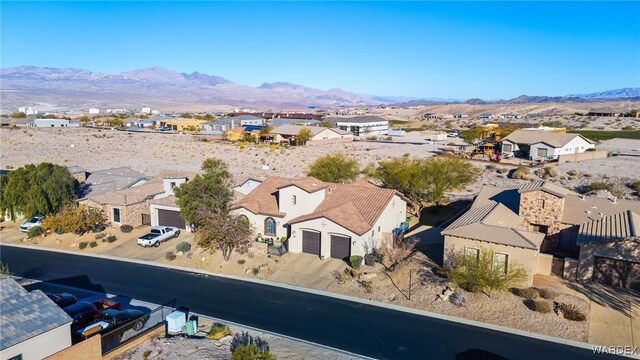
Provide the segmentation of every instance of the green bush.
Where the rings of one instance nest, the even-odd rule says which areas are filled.
[[[604,190],[611,191],[613,188],[611,184],[604,182],[593,182],[588,185],[587,184],[586,191],[588,192],[593,191]]]
[[[369,294],[373,292],[373,284],[371,280],[364,280],[360,282],[361,286],[365,289],[365,292]]]
[[[240,259],[236,261],[238,262],[237,263],[241,265],[245,264],[246,260],[244,259]]]
[[[530,178],[530,171],[529,167],[521,166],[517,168],[512,172],[510,177],[513,179],[522,179],[526,180]]]
[[[209,332],[207,334],[207,338],[213,339],[214,340],[218,340],[224,337],[229,336],[232,334],[230,328],[226,325],[219,323],[214,323],[211,328]]]
[[[176,259],[176,255],[172,252],[170,251],[166,253],[165,256],[166,259],[172,261]]]
[[[497,172],[500,174],[504,174],[508,173],[509,169],[507,168],[501,167],[497,169]]]
[[[128,233],[132,231],[133,230],[133,226],[126,224],[120,226],[120,231],[124,233]]]
[[[363,262],[363,258],[362,256],[354,255],[349,257],[349,262],[352,268],[353,267],[355,269],[359,269],[361,266]]]
[[[253,346],[258,353],[269,353],[269,347],[268,342],[262,339],[258,336],[254,337],[248,333],[243,331],[239,333],[235,333],[231,341],[230,346],[230,350],[233,354],[239,347],[246,346]]]
[[[558,295],[559,294],[555,291],[551,289],[545,288],[538,290],[540,297],[541,297],[548,300],[554,300]]]
[[[556,177],[558,176],[558,171],[555,167],[549,166],[543,168],[543,178]]]
[[[90,247],[93,248],[98,246],[98,243],[95,241],[91,241],[89,244]]]
[[[527,299],[529,300],[525,300],[527,303],[527,305],[531,310],[545,314],[549,313],[553,311],[553,307],[550,301],[541,299],[537,300]]]
[[[191,244],[188,243],[183,241],[176,245],[176,250],[185,253],[191,250]]]
[[[86,248],[88,246],[88,242],[84,241],[82,242],[80,242],[79,245],[79,249],[81,249],[81,250]]]
[[[564,304],[560,304],[559,308],[562,312],[564,318],[573,321],[585,321],[587,318],[586,314],[581,311],[578,307],[572,304],[566,304],[562,303]]]
[[[106,234],[102,233],[98,233],[95,235],[95,239],[98,240],[102,239],[106,237]]]
[[[112,242],[116,241],[116,236],[112,234],[111,234],[107,236],[106,237],[106,241],[110,243],[114,243]]]
[[[640,181],[637,181],[630,184],[629,183],[629,187],[635,191],[639,196],[640,194]]]
[[[516,295],[527,299],[534,300],[538,299],[540,296],[538,289],[531,287],[528,288],[518,289]]]
[[[41,226],[34,226],[30,228],[29,228],[27,232],[27,236],[28,238],[32,238],[43,234],[43,230]]]
[[[236,348],[232,353],[231,360],[275,360],[276,358],[275,356],[267,352],[260,352],[255,345],[243,345]]]
[[[73,202],[69,203],[56,214],[47,216],[43,220],[43,228],[59,230],[64,233],[72,233],[80,235],[93,230],[96,226],[96,224],[102,224],[107,220],[101,210],[93,209],[83,205],[78,205]]]
[[[375,264],[376,256],[373,254],[366,254],[364,257],[364,261],[367,266],[372,266]]]

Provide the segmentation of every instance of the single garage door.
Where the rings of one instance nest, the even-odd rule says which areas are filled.
[[[179,211],[166,210],[162,209],[158,209],[158,224],[161,226],[171,226],[176,227],[180,229],[185,229],[185,222],[180,216]]]
[[[350,237],[335,235],[331,235],[331,247],[330,254],[331,258],[340,259],[342,260],[350,256],[350,244],[351,240]]]
[[[317,232],[307,231],[302,231],[303,237],[303,243],[302,249],[303,253],[307,253],[317,255],[319,256],[320,254],[321,233]]]
[[[594,260],[593,281],[610,285],[628,288],[636,290],[640,290],[640,262],[635,262],[608,258],[596,256]]]

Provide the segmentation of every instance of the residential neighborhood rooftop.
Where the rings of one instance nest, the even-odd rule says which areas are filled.
[[[580,225],[577,240],[578,245],[590,242],[604,242],[617,241],[623,239],[640,239],[640,214],[630,210],[622,212],[589,221]]]
[[[583,135],[568,133],[561,133],[546,131],[532,131],[516,130],[504,138],[503,141],[507,141],[518,144],[530,145],[540,143],[544,143],[554,147],[563,147],[572,140],[577,137],[581,137],[590,143],[594,142],[582,136]]]
[[[3,350],[51,330],[72,322],[72,319],[40,290],[36,290],[29,292],[21,286],[13,279],[9,277],[2,277],[0,280],[0,306],[2,310],[0,313],[0,350]]]
[[[328,122],[335,123],[367,123],[376,122],[389,121],[385,119],[377,116],[372,116],[364,115],[366,116],[344,117],[330,117],[326,119]]]

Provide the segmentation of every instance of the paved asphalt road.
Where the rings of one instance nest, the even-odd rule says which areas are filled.
[[[124,295],[137,299],[160,304],[175,300],[178,306],[187,306],[194,312],[294,337],[375,358],[394,359],[580,359],[595,357],[590,350],[414,314],[277,287],[242,281],[126,262],[37,250],[0,246],[0,259],[17,275],[95,291]]]

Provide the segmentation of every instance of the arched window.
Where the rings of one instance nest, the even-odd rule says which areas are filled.
[[[272,218],[270,217],[265,220],[265,235],[271,236],[275,236],[276,234],[276,221]]]
[[[238,219],[243,222],[249,223],[249,221],[248,217],[242,214],[238,216]]]

